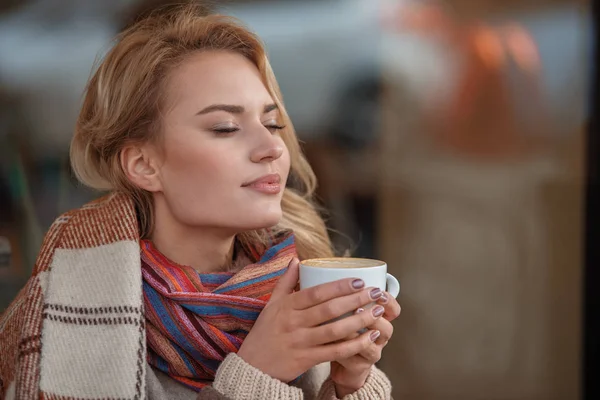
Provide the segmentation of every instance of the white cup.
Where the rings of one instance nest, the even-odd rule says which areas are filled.
[[[305,289],[325,283],[347,278],[357,278],[362,279],[365,283],[365,287],[376,287],[387,292],[396,299],[400,292],[400,285],[397,279],[387,272],[387,265],[384,261],[369,259],[345,257],[334,257],[332,258],[324,258],[304,260],[300,262],[300,289]]]

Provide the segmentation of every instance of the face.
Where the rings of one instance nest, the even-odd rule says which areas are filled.
[[[235,233],[274,226],[279,222],[282,216],[281,201],[290,168],[290,155],[280,135],[282,124],[279,111],[261,79],[259,71],[249,60],[238,54],[221,51],[210,51],[192,55],[172,72],[167,85],[167,105],[163,111],[162,138],[159,142],[160,148],[149,152],[148,160],[155,160],[153,180],[149,189],[154,192],[156,212],[166,214],[176,223],[188,227],[206,227],[223,229]]]

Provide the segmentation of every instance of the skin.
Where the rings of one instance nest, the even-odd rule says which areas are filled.
[[[155,143],[126,146],[121,153],[121,164],[130,182],[154,194],[155,230],[151,238],[158,249],[167,257],[180,264],[192,266],[201,273],[218,271],[230,263],[235,235],[244,231],[274,226],[282,219],[281,199],[290,168],[290,155],[280,135],[281,123],[280,115],[255,66],[241,55],[224,51],[206,51],[193,54],[171,72],[166,85],[166,104],[162,112],[161,139]],[[322,362],[332,362],[332,376],[339,396],[353,392],[363,386],[372,366],[378,359],[393,330],[389,321],[399,316],[400,308],[393,298],[383,305],[383,315],[364,312],[321,327],[322,323],[381,299],[381,293],[372,294],[373,288],[352,287],[352,278],[301,291],[295,291],[298,280],[298,260],[293,260],[287,273],[280,279],[270,300],[237,354],[248,363],[277,379],[288,382]],[[267,194],[244,185],[267,174],[279,174],[281,178],[281,193]],[[355,332],[367,327],[367,332],[359,336]]]

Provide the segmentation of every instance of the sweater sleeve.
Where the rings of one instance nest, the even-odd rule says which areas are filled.
[[[212,387],[207,387],[202,390],[202,391],[197,394],[196,400],[232,400],[232,399],[222,394]],[[171,400],[173,400],[172,397]]]
[[[391,394],[392,386],[386,375],[380,370],[373,366],[372,370],[363,387],[354,393],[344,396],[342,400],[392,400]],[[339,400],[336,394],[334,383],[328,378],[323,384],[316,400]]]
[[[247,363],[235,353],[230,353],[221,364],[218,369],[212,387],[221,394],[227,398],[234,400],[268,399],[273,400],[304,400],[302,389],[291,386],[283,382],[273,378],[252,366]]]

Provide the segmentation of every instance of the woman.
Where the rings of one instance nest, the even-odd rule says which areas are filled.
[[[232,20],[222,16],[203,16],[191,5],[139,21],[123,33],[90,80],[71,147],[72,166],[80,180],[93,188],[112,191],[108,196],[58,218],[46,236],[32,277],[0,321],[0,393],[7,398],[294,399],[388,399],[392,390],[389,381],[374,365],[392,334],[391,320],[398,316],[401,308],[393,298],[356,280],[344,280],[297,292],[298,258],[330,256],[332,252],[323,222],[310,201],[316,181],[300,149],[260,40]],[[355,315],[324,326],[323,322],[357,309]],[[364,312],[363,306],[375,301],[381,304]]]

